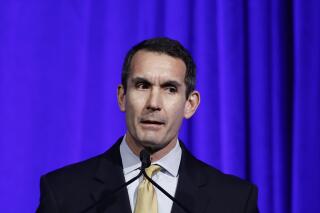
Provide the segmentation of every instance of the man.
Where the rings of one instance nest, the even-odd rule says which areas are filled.
[[[125,136],[121,138],[107,151],[101,155],[79,163],[68,166],[45,175],[41,179],[41,193],[40,204],[37,212],[76,212],[109,212],[140,213],[144,212],[157,213],[199,212],[204,213],[214,212],[233,213],[239,212],[252,213],[258,212],[257,205],[257,190],[255,186],[234,176],[226,175],[196,159],[190,154],[178,139],[178,134],[183,118],[189,119],[195,112],[200,102],[200,94],[195,89],[196,74],[195,65],[191,56],[188,52],[179,42],[166,38],[155,38],[143,41],[132,48],[126,56],[122,72],[122,83],[118,88],[118,101],[120,110],[126,113],[126,122],[127,130]],[[123,184],[139,174],[141,165],[138,155],[143,148],[150,152],[153,171],[149,170],[149,176],[182,204],[183,208],[174,203],[161,192],[153,187],[145,178],[141,177],[129,185],[121,188]]]

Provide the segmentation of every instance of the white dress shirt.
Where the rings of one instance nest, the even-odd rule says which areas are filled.
[[[182,151],[179,142],[177,141],[176,145],[169,153],[159,160],[151,163],[160,165],[163,168],[151,178],[171,195],[174,197],[178,181],[178,172],[181,159],[181,155]],[[123,170],[126,182],[136,176],[140,171],[141,162],[138,155],[137,157],[128,146],[126,141],[124,137],[121,143],[120,148],[120,152],[123,166]],[[170,213],[173,204],[171,200],[159,190],[155,187],[157,195],[158,203],[158,213]],[[140,182],[143,178],[143,175],[138,179],[126,187],[128,192],[132,213],[134,210],[137,194],[137,189]]]

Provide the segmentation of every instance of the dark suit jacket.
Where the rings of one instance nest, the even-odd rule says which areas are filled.
[[[40,203],[36,213],[79,213],[95,203],[103,197],[107,198],[101,203],[87,212],[127,213],[131,212],[128,195],[126,187],[116,193],[113,191],[125,182],[119,146],[122,139],[117,140],[119,141],[103,154],[85,161],[68,166],[49,173],[41,177],[40,190],[41,188]],[[198,160],[189,153],[181,143],[182,151],[182,157],[179,169],[179,178],[175,198],[185,205],[188,210],[193,213],[257,213],[257,190],[255,186],[234,176],[226,175]],[[185,213],[180,207],[174,204],[171,213]]]

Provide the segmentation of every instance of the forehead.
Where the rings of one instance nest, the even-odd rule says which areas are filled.
[[[130,76],[135,77],[139,76],[140,77],[163,80],[171,80],[184,81],[185,76],[186,72],[186,66],[183,60],[179,58],[175,58],[166,54],[162,53],[152,52],[143,50],[139,50],[133,57],[131,63]]]

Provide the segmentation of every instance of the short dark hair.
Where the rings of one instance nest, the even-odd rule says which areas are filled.
[[[183,47],[178,41],[165,37],[160,37],[144,40],[131,48],[126,55],[123,65],[122,70],[122,74],[121,78],[122,84],[124,88],[124,92],[126,92],[127,86],[127,82],[130,72],[132,59],[135,54],[140,50],[144,50],[146,51],[160,53],[164,54],[183,60],[186,66],[185,82],[186,86],[186,97],[188,97],[195,88],[196,78],[196,67],[193,59],[191,55],[186,48]]]

